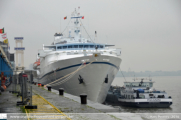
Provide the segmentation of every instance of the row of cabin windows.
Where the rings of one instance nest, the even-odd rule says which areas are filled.
[[[135,97],[132,95],[124,95],[124,98],[127,99],[133,99]]]
[[[134,96],[132,95],[124,95],[124,98],[127,99],[134,99]],[[145,99],[145,96],[143,95],[139,95],[139,98],[144,99]]]
[[[58,46],[57,49],[66,49],[69,48],[67,49],[72,48],[95,48],[95,45],[70,45],[68,46]],[[104,48],[104,46],[102,45],[97,45],[97,48]]]

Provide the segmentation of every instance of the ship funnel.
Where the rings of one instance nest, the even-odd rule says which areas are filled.
[[[55,41],[54,42],[61,39],[61,37],[64,35],[61,33],[55,33],[54,37]],[[54,43],[54,44],[55,44],[56,43]]]

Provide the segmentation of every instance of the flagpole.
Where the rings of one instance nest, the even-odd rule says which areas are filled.
[[[7,45],[8,43],[8,52],[10,50],[9,47],[9,39]],[[7,34],[6,32],[6,39],[8,39]]]
[[[61,16],[60,18],[60,34],[61,32]]]

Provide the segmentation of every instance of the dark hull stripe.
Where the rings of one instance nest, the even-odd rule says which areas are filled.
[[[111,63],[107,62],[94,62],[90,64],[105,64],[110,65],[114,67],[119,70],[119,69],[120,68],[115,65]],[[83,64],[78,64],[70,66],[62,68],[61,68],[57,70],[56,71],[56,72],[67,69],[74,67],[76,67],[81,65]],[[50,71],[52,72],[46,73],[43,77],[39,78],[41,79],[46,76],[51,74],[55,72],[54,71]],[[86,64],[89,64],[91,62],[86,62]]]
[[[134,102],[120,102],[120,105],[130,107],[146,108],[165,108],[169,107],[172,103],[173,102],[160,102],[156,103],[142,102],[138,102],[132,103]]]

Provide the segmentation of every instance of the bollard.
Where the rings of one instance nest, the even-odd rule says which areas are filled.
[[[81,95],[80,93],[81,103],[82,104],[87,104],[87,94],[83,93]]]
[[[44,84],[41,84],[42,87],[44,87]]]
[[[59,95],[63,95],[64,93],[64,89],[63,88],[59,88]]]
[[[51,86],[47,86],[49,92],[50,90],[51,92]]]

